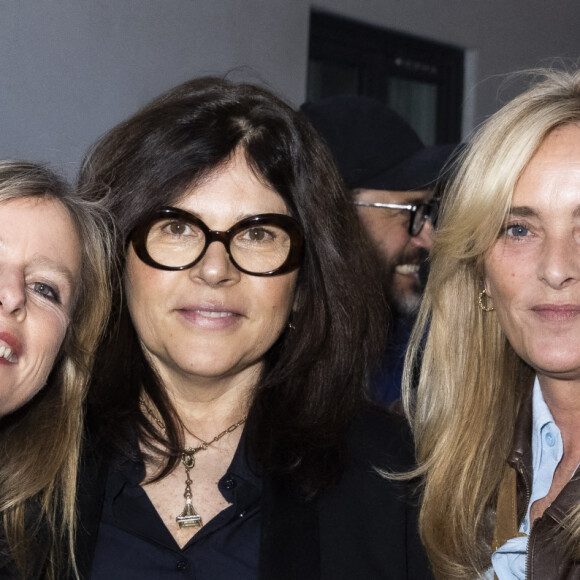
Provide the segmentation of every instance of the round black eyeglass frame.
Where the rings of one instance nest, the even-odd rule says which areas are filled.
[[[138,257],[145,263],[153,268],[170,271],[177,271],[189,269],[198,263],[204,256],[210,244],[217,241],[223,243],[231,262],[239,271],[254,276],[269,276],[278,275],[292,271],[299,267],[303,258],[304,236],[302,228],[298,221],[288,215],[271,213],[251,216],[236,223],[226,231],[219,231],[211,230],[203,221],[187,211],[172,207],[162,207],[142,220],[131,232],[128,237]],[[251,272],[241,267],[237,264],[230,251],[230,241],[238,232],[249,227],[257,227],[263,225],[273,225],[279,227],[288,233],[290,238],[290,249],[287,257],[283,264],[277,268],[266,272]],[[166,266],[155,261],[147,251],[146,242],[150,230],[157,221],[169,218],[175,218],[193,224],[202,230],[205,237],[205,245],[199,256],[191,263],[181,266]]]

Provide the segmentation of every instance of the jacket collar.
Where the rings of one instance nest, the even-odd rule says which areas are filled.
[[[532,407],[533,389],[529,389],[523,400],[516,420],[512,445],[507,461],[510,466],[515,469],[519,476],[517,489],[518,493],[517,501],[518,507],[518,515],[520,522],[525,514],[531,493],[533,456],[532,451],[533,405]],[[566,516],[577,506],[580,498],[580,469],[577,469],[570,481],[566,484],[552,504],[544,511],[560,525]]]
[[[531,444],[533,421],[533,408],[532,404],[533,394],[533,389],[529,389],[524,398],[521,404],[519,412],[515,422],[513,439],[511,449],[507,459],[508,464],[518,471],[524,470],[526,476],[531,478],[533,461]]]

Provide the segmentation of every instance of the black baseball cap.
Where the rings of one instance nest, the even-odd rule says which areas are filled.
[[[398,114],[382,103],[374,99],[362,96],[341,95],[302,104],[301,110],[328,146],[344,180],[350,189],[360,188],[401,191],[426,189],[434,187],[437,177],[457,145],[425,146],[411,126]]]

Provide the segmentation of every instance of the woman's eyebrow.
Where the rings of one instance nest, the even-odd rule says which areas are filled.
[[[511,216],[524,217],[534,217],[538,216],[538,212],[532,208],[528,206],[516,206],[510,208],[509,213]],[[577,205],[572,213],[572,217],[576,218],[580,216],[580,205]]]
[[[30,265],[36,268],[46,269],[57,273],[63,276],[68,284],[72,287],[75,283],[76,277],[66,265],[58,261],[56,261],[44,255],[35,255],[30,263]],[[0,248],[7,245],[0,236]]]
[[[58,274],[62,275],[71,287],[75,284],[75,277],[71,271],[67,266],[60,262],[53,260],[49,257],[40,255],[35,257],[31,264],[35,267],[38,267],[49,270]]]
[[[509,214],[513,216],[524,217],[532,217],[538,215],[536,211],[532,208],[528,206],[512,206],[509,211]]]

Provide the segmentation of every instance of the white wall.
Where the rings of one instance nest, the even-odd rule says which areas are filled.
[[[273,0],[0,0],[0,157],[22,157],[52,161],[71,175],[86,147],[99,135],[160,92],[186,79],[202,74],[222,74],[233,67],[249,64],[265,82],[298,101],[303,92],[307,46],[308,9],[303,2]]]
[[[72,176],[85,149],[96,137],[163,90],[179,82],[201,74],[222,74],[235,67],[245,67],[233,76],[266,83],[298,106],[305,96],[309,12],[312,4],[307,0],[0,0],[0,158],[19,157],[48,161]],[[358,0],[317,0],[314,6],[363,21],[453,44],[469,50],[468,95],[465,117],[466,129],[497,108],[497,79],[491,76],[536,65],[543,59],[559,56],[577,58],[580,54],[577,26],[580,21],[580,3],[576,0]]]

